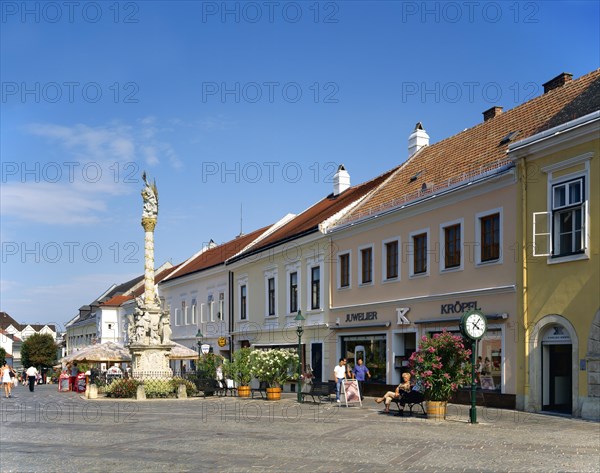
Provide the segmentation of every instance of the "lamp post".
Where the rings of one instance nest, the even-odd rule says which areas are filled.
[[[200,329],[198,329],[196,336],[197,340],[198,352],[199,356],[201,353],[201,347],[203,336],[203,335]]]
[[[302,322],[306,319],[302,315],[300,310],[298,310],[298,313],[294,320],[297,322],[297,326],[296,331],[298,338],[298,354],[299,358],[298,371],[297,398],[298,403],[302,403],[301,388],[302,364],[302,355],[301,357],[302,349],[301,341],[302,335],[304,330],[302,326]]]

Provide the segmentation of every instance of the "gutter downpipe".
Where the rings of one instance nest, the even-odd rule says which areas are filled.
[[[521,248],[522,267],[521,276],[522,280],[521,299],[520,304],[522,312],[522,321],[517,321],[517,323],[522,323],[524,337],[522,347],[524,355],[523,360],[523,410],[527,410],[527,404],[531,404],[532,396],[529,373],[529,369],[530,347],[528,342],[529,338],[528,305],[528,277],[527,236],[527,174],[526,159],[524,156],[519,159],[519,176],[521,183]],[[517,330],[518,334],[522,330]],[[532,241],[532,244],[536,243]]]

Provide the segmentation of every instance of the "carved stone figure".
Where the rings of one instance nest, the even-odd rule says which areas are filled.
[[[142,190],[141,194],[143,198],[143,210],[142,219],[147,218],[156,219],[158,214],[158,193],[156,183],[149,184],[146,177],[145,171],[142,176],[145,186]]]
[[[170,314],[168,309],[162,313],[159,324],[159,331],[161,338],[161,344],[169,344],[172,331],[170,325]]]

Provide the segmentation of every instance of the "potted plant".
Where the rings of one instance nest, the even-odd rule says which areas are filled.
[[[267,389],[267,400],[276,400],[280,399],[281,393],[281,386],[287,382],[296,378],[299,359],[298,354],[292,350],[284,349],[273,349],[268,351],[258,350],[251,351],[250,357],[251,369],[252,375],[261,381],[265,381],[269,386]]]
[[[411,373],[421,387],[427,403],[428,417],[440,419],[445,419],[447,403],[455,392],[463,385],[470,383],[471,369],[470,360],[471,350],[465,347],[462,337],[450,333],[445,330],[441,333],[437,333],[430,337],[422,337],[418,350],[411,355],[410,360]]]
[[[211,396],[219,389],[219,385],[217,381],[217,368],[223,365],[224,358],[220,355],[212,353],[200,355],[197,362],[196,375],[196,383],[197,389],[203,392],[205,396]]]
[[[250,355],[252,351],[250,348],[242,348],[234,352],[231,362],[226,361],[224,365],[224,371],[227,377],[233,380],[238,387],[238,397],[250,397],[250,382],[252,378],[252,371],[250,361]]]

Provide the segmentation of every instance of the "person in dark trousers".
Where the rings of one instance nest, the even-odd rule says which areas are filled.
[[[30,392],[34,392],[34,390],[37,374],[38,376],[38,371],[34,366],[30,366],[26,371],[28,377],[29,387]]]
[[[364,400],[364,383],[367,377],[370,378],[371,376],[369,371],[367,367],[363,363],[362,358],[358,358],[356,366],[353,368],[352,375],[358,382],[361,400]]]

